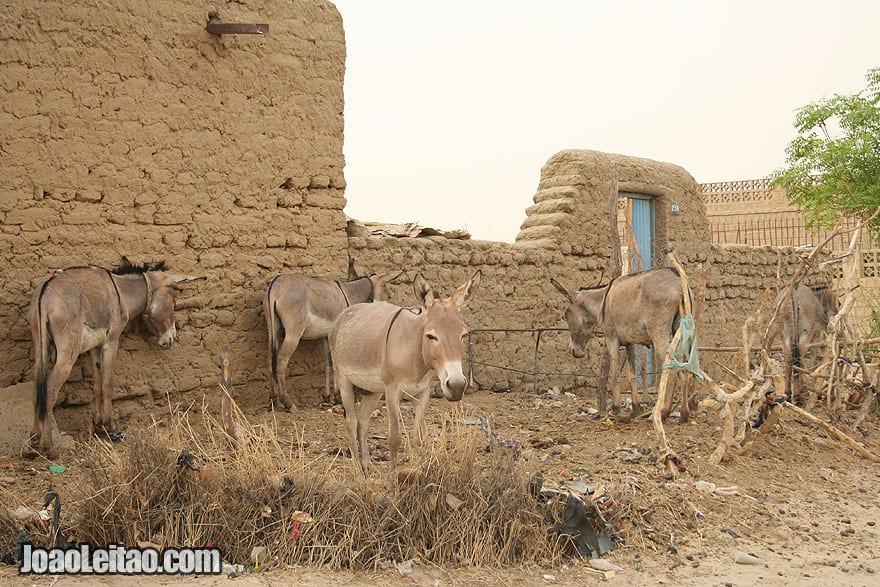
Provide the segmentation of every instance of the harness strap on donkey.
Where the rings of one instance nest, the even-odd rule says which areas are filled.
[[[342,294],[346,304],[346,307],[349,307],[351,305],[349,300],[343,288],[341,283],[338,281],[334,282],[336,283]]]
[[[368,302],[373,303],[375,294],[373,281],[368,277],[362,277],[357,280],[368,279],[370,287],[370,292],[368,298]],[[335,281],[342,294],[344,298],[347,307],[351,306],[350,301],[342,285],[339,281]]]
[[[394,314],[389,324],[388,328],[386,332],[385,343],[387,347],[387,345],[390,335],[391,330],[395,322],[403,310],[407,310],[414,315],[420,315],[422,311],[422,308],[408,308],[400,307]]]

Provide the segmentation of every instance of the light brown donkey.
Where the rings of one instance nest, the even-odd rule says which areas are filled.
[[[400,395],[404,386],[417,388],[413,441],[420,445],[424,432],[422,428],[424,415],[431,395],[430,383],[434,376],[438,377],[443,395],[448,401],[459,401],[468,383],[462,367],[467,329],[460,312],[479,283],[481,275],[478,271],[448,298],[443,298],[418,274],[414,283],[417,297],[423,301],[423,307],[403,308],[387,303],[353,305],[341,314],[331,330],[329,338],[330,349],[336,372],[335,380],[345,409],[345,422],[351,445],[353,459],[367,475],[371,465],[367,436],[370,415],[384,394],[387,406],[389,426],[388,440],[392,469],[396,467],[400,442]]]
[[[292,413],[297,409],[286,391],[286,377],[289,361],[299,344],[300,340],[324,340],[325,360],[325,381],[324,400],[331,401],[332,363],[326,339],[332,325],[341,312],[352,304],[388,300],[391,296],[386,284],[392,283],[399,275],[385,274],[359,277],[354,263],[350,262],[348,283],[294,274],[285,274],[275,277],[268,287],[263,302],[264,315],[267,323],[272,381],[270,400],[273,405],[279,402]]]
[[[170,349],[177,335],[173,315],[175,298],[182,283],[200,278],[168,274],[164,262],[153,265],[132,265],[123,257],[123,265],[112,271],[96,267],[77,267],[56,271],[34,294],[29,313],[35,352],[36,391],[32,445],[52,459],[58,456],[53,444],[52,432],[54,420],[53,410],[59,390],[67,379],[79,355],[88,351],[92,360],[94,384],[94,432],[104,431],[117,440],[124,436],[115,426],[112,407],[112,383],[113,367],[121,334],[131,319],[140,316],[150,334],[157,336],[159,347]],[[54,345],[56,358],[53,368],[49,368],[50,345]]]

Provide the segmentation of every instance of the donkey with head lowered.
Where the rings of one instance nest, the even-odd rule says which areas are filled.
[[[112,271],[96,267],[78,267],[55,271],[33,295],[29,315],[35,350],[36,393],[32,444],[51,458],[57,458],[52,435],[54,419],[53,410],[60,389],[68,377],[79,355],[88,351],[92,361],[94,385],[94,408],[93,419],[95,432],[102,430],[115,439],[123,437],[115,425],[112,407],[112,384],[113,368],[122,331],[133,318],[141,317],[147,331],[158,338],[159,347],[170,349],[177,335],[173,316],[175,300],[181,284],[198,278],[169,274],[163,262],[153,265],[134,266],[123,257],[123,264]],[[55,364],[50,368],[50,346],[54,346]]]
[[[387,285],[397,279],[400,273],[363,276],[352,259],[349,266],[349,281],[343,282],[294,274],[285,274],[275,277],[269,285],[263,301],[263,306],[268,332],[272,387],[270,399],[273,405],[279,402],[288,410],[293,412],[297,409],[286,391],[286,376],[289,362],[301,340],[323,340],[325,355],[325,382],[324,401],[331,401],[332,364],[327,339],[331,326],[342,311],[353,304],[390,300],[391,295]]]
[[[423,420],[431,395],[430,383],[435,376],[439,379],[441,392],[448,401],[459,401],[468,384],[462,365],[465,354],[465,340],[469,331],[459,312],[479,284],[481,273],[477,272],[448,298],[443,298],[418,274],[414,286],[417,297],[423,301],[423,307],[405,308],[382,302],[354,305],[341,314],[331,330],[329,338],[330,349],[336,371],[336,382],[345,410],[345,423],[351,446],[353,460],[368,474],[371,465],[367,433],[370,416],[384,395],[387,407],[389,427],[388,440],[392,470],[396,467],[400,443],[400,398],[404,388],[415,388],[414,444],[420,444],[423,438]]]
[[[769,334],[770,342],[782,334],[786,393],[791,401],[802,406],[805,400],[802,394],[801,381],[799,370],[803,368],[803,356],[811,354],[813,343],[819,342],[827,327],[830,318],[838,311],[838,300],[833,291],[826,287],[811,288],[798,283],[789,297],[788,286],[779,293],[776,299],[778,310],[778,318]]]
[[[569,350],[575,358],[584,358],[589,339],[596,328],[602,331],[610,361],[610,376],[612,380],[612,412],[618,412],[620,405],[620,393],[616,380],[620,369],[619,348],[625,345],[631,368],[635,369],[633,345],[648,345],[653,346],[655,361],[663,361],[679,321],[680,306],[682,302],[682,283],[678,272],[669,268],[660,268],[616,277],[607,284],[570,291],[553,279],[551,283],[569,302],[565,315],[570,334]],[[672,394],[668,394],[668,405],[661,406],[661,413],[665,419],[671,410]],[[681,411],[682,419],[686,420],[689,414],[686,398],[683,398]]]

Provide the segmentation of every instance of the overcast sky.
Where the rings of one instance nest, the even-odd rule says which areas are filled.
[[[880,0],[601,1],[597,0],[334,0],[343,18],[347,47],[345,97],[346,214],[361,220],[391,222],[412,221],[441,229],[466,228],[475,238],[513,241],[536,192],[542,165],[554,154],[567,148],[584,148],[681,164],[700,182],[763,178],[785,163],[785,147],[793,137],[793,111],[811,101],[864,88],[866,70],[880,65]]]

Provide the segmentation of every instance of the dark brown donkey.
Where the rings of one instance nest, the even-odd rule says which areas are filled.
[[[298,410],[286,391],[286,377],[289,361],[301,340],[323,340],[325,355],[325,379],[324,400],[331,401],[332,364],[326,337],[339,314],[352,304],[389,300],[391,296],[387,286],[402,273],[359,276],[354,264],[349,262],[349,281],[343,282],[294,274],[285,274],[275,277],[268,287],[263,306],[268,331],[272,388],[270,400],[274,406],[278,401],[290,412]]]
[[[79,355],[88,351],[92,359],[95,397],[93,419],[95,432],[104,431],[114,440],[122,437],[115,424],[112,407],[112,383],[113,367],[121,334],[131,319],[140,316],[148,332],[157,337],[159,346],[168,350],[177,336],[173,314],[175,298],[182,283],[200,278],[168,274],[164,262],[153,265],[132,265],[125,258],[123,264],[113,271],[96,267],[78,267],[55,271],[33,295],[29,316],[35,349],[36,393],[32,445],[52,459],[57,458],[52,435],[54,419],[53,410],[60,389],[68,377]],[[49,361],[50,344],[55,348],[55,364],[50,370]]]
[[[679,320],[679,310],[682,299],[682,282],[677,272],[669,268],[660,268],[616,277],[609,284],[580,289],[572,293],[552,278],[550,283],[570,301],[565,313],[570,333],[569,351],[577,358],[585,357],[587,343],[595,328],[602,330],[610,360],[610,376],[612,380],[612,412],[618,412],[620,405],[620,393],[616,380],[620,369],[619,350],[621,346],[626,346],[631,368],[635,369],[631,351],[634,344],[653,346],[656,363],[663,361]],[[672,395],[670,392],[668,405],[660,407],[664,419],[671,410]],[[681,416],[685,421],[689,414],[686,397],[682,401]],[[633,397],[633,408],[637,404]]]
[[[782,334],[786,392],[791,400],[798,405],[804,405],[805,399],[802,394],[800,372],[803,367],[803,355],[815,355],[812,345],[820,341],[830,319],[838,310],[838,299],[834,292],[826,287],[811,288],[798,283],[791,296],[787,296],[788,287],[781,290],[776,299],[776,306],[779,306],[779,318],[775,323],[769,338],[770,342]]]

